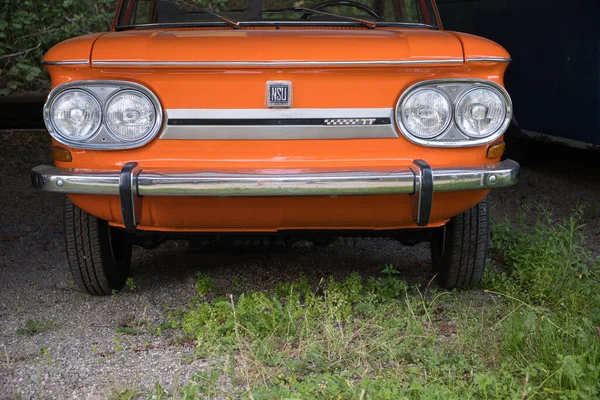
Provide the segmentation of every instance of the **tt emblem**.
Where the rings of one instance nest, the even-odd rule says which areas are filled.
[[[290,108],[292,105],[292,86],[291,82],[287,81],[268,81],[267,84],[267,94],[266,92],[267,106],[269,108]]]

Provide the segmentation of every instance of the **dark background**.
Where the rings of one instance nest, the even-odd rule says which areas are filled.
[[[437,0],[438,6],[445,29],[471,33],[491,39],[505,47],[514,59],[506,73],[506,86],[514,102],[516,118],[521,128],[533,131],[572,139],[588,143],[600,144],[600,26],[598,20],[600,16],[600,0]]]

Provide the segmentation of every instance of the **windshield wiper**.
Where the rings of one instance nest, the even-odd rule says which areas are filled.
[[[220,19],[226,23],[228,25],[235,29],[241,29],[240,22],[232,20],[228,18],[213,12],[209,11],[205,11],[205,12],[214,16]]]
[[[371,29],[376,28],[377,22],[362,19],[344,15],[327,12],[303,7],[290,7],[292,8],[280,9],[263,10],[260,14],[269,13],[283,13],[291,11],[299,11],[330,16],[344,19],[359,23]]]
[[[199,4],[191,0],[182,0],[182,2],[186,4],[188,6],[190,6],[200,11],[211,15],[221,20],[231,27],[235,29],[240,29],[240,22],[232,20],[219,14],[213,12],[204,8]]]

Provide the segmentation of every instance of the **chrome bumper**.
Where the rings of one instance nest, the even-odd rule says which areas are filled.
[[[134,162],[126,164],[120,172],[63,169],[44,165],[33,168],[31,176],[33,186],[44,191],[73,194],[120,195],[125,224],[129,228],[136,228],[136,204],[142,196],[198,196],[223,197],[244,196],[248,197],[269,196],[323,196],[405,194],[414,195],[415,202],[413,212],[418,225],[426,225],[429,219],[432,193],[474,190],[485,190],[513,186],[518,180],[519,164],[511,160],[474,167],[443,169],[433,169],[424,161],[416,159],[408,169],[392,171],[358,171],[302,173],[286,172],[256,174],[203,172],[187,173],[162,173],[154,171],[144,171]]]

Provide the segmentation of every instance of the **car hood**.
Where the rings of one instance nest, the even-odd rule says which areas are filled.
[[[421,29],[388,30],[382,29],[371,30],[357,29],[338,30],[322,29],[279,29],[209,30],[193,29],[125,31],[108,33],[97,39],[92,52],[92,64],[112,61],[141,63],[148,62],[225,62],[321,61],[334,62],[365,61],[404,61],[422,63],[462,62],[464,56],[461,42],[455,35],[446,32]]]

